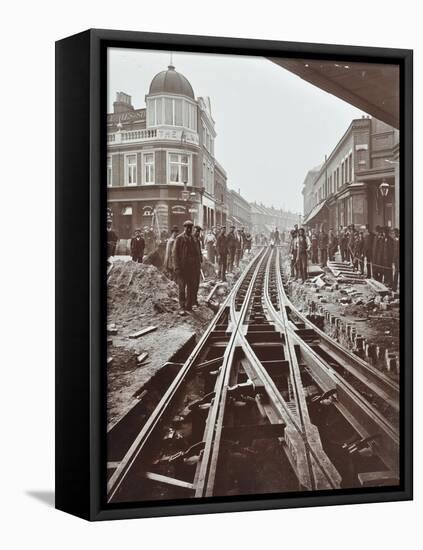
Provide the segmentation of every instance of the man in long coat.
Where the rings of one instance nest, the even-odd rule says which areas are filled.
[[[323,269],[327,264],[327,256],[328,240],[328,236],[325,232],[324,227],[323,225],[319,234],[318,240],[318,244],[320,259],[320,265]]]
[[[173,262],[174,270],[178,283],[179,291],[180,315],[186,315],[186,311],[192,311],[192,307],[194,302],[195,274],[198,261],[198,246],[192,235],[193,227],[193,221],[187,220],[184,224],[184,232],[177,236],[173,248]]]
[[[226,233],[226,227],[222,226],[219,234],[216,241],[216,250],[218,257],[218,279],[221,281],[226,281],[226,269],[227,265],[228,245]]]
[[[143,259],[145,246],[145,241],[140,230],[136,228],[135,232],[135,236],[131,240],[130,244],[131,256],[133,261],[141,264]]]

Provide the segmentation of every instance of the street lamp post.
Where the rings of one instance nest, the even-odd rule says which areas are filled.
[[[382,197],[383,217],[383,225],[385,228],[386,224],[386,210],[385,206],[386,202],[386,198],[389,192],[389,185],[384,179],[379,186],[379,190]]]
[[[184,180],[184,191],[182,191],[182,200],[186,203],[188,211],[190,215],[189,217],[193,219],[193,223],[195,221],[194,217],[195,216],[190,214],[195,214],[196,212],[193,206],[192,202],[196,197],[197,196],[195,191],[188,192],[187,187],[187,182],[188,181]]]

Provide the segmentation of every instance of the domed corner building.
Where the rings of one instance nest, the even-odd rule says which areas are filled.
[[[113,219],[114,228],[121,239],[129,239],[136,228],[154,227],[157,232],[169,231],[174,224],[182,231],[184,220],[190,219],[206,228],[225,224],[227,215],[226,196],[227,191],[226,174],[214,157],[214,141],[216,136],[209,98],[196,98],[193,89],[187,78],[176,70],[172,64],[167,69],[158,73],[152,80],[145,99],[146,108],[135,109],[130,95],[118,91],[113,107],[113,113],[107,114],[107,167],[108,207]]]

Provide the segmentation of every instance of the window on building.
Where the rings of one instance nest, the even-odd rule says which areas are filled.
[[[184,101],[184,126],[190,129],[197,131],[196,118],[196,107],[190,103],[186,101]]]
[[[154,99],[150,99],[147,104],[147,117],[148,123],[150,126],[154,126],[157,124],[156,119],[156,100]]]
[[[113,157],[109,156],[107,158],[107,186],[110,187],[112,186],[112,158]]]
[[[337,188],[338,190],[340,186],[339,167],[336,170],[336,176],[337,184]]]
[[[148,154],[144,154],[144,183],[147,184],[153,184],[154,182],[154,153],[146,153]]]
[[[147,119],[149,127],[163,124],[171,126],[182,126],[197,131],[196,122],[196,106],[181,98],[173,98],[166,97],[162,98],[149,98],[147,102]]]
[[[349,181],[351,182],[353,181],[353,177],[352,160],[352,153],[350,153],[349,158]]]
[[[162,124],[163,118],[163,99],[161,98],[157,98],[156,100],[155,98],[156,112],[156,124],[158,125]]]
[[[182,106],[182,99],[175,99],[174,102],[174,124],[177,126],[181,126],[183,125]]]
[[[171,153],[169,156],[169,183],[189,183],[189,156],[184,154],[179,154]]]
[[[164,123],[167,125],[173,125],[173,99],[169,98],[165,98],[164,101],[164,108],[165,106],[164,112],[165,114],[164,119]]]
[[[126,156],[126,182],[125,180],[126,185],[136,185],[137,183],[137,158],[136,154],[131,154]]]

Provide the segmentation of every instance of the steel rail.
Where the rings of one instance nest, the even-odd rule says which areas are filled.
[[[225,352],[225,359],[221,369],[221,372],[215,386],[215,397],[207,419],[203,440],[205,442],[205,446],[199,469],[196,475],[196,497],[209,496],[213,494],[218,456],[219,456],[223,425],[223,419],[225,412],[227,397],[227,391],[233,363],[233,359],[240,326],[246,314],[248,306],[255,283],[259,269],[265,257],[264,249],[262,249],[258,256],[257,264],[252,275],[246,294],[239,312],[235,312],[235,305],[236,293],[233,294],[229,305],[231,313],[230,317],[232,321],[232,332],[231,337]]]
[[[131,469],[135,461],[143,450],[166,411],[200,355],[208,339],[225,313],[228,306],[231,303],[251,268],[258,260],[263,253],[261,249],[256,256],[252,258],[242,275],[241,275],[210,324],[204,333],[177,375],[161,399],[145,424],[134,440],[110,478],[107,484],[107,501],[111,502]]]
[[[273,412],[267,417],[271,423],[285,423],[285,431],[286,453],[302,487],[309,490],[339,488],[341,480],[340,475],[324,453],[322,449],[314,450],[317,445],[314,441],[319,440],[317,428],[313,430],[310,422],[308,428],[304,429],[304,423],[299,422],[280,393],[272,379],[264,367],[247,340],[244,330],[240,330],[243,325],[259,271],[266,257],[264,256],[258,265],[252,279],[240,313],[237,322],[237,329],[234,335],[237,345],[241,347],[255,375],[261,382],[270,401]],[[209,438],[208,458],[202,464],[204,469],[208,463],[208,478],[205,493],[203,485],[195,496],[213,496],[217,467],[220,451],[220,439],[224,424],[226,394],[229,383],[230,369],[225,372],[225,379],[222,391],[222,402],[215,407],[219,410],[211,429],[215,435],[214,439]],[[273,255],[269,249],[266,265],[266,274],[268,274]],[[233,301],[231,307],[231,317],[235,318],[237,314]],[[302,406],[306,407],[305,400]],[[311,445],[308,439],[312,440]]]
[[[341,483],[341,477],[323,449],[317,427],[311,422],[301,377],[300,370],[297,358],[289,329],[289,321],[283,301],[283,291],[282,282],[278,272],[279,258],[279,249],[275,249],[273,253],[276,257],[275,262],[275,280],[277,287],[279,309],[279,313],[275,308],[269,296],[270,274],[270,264],[271,258],[269,258],[269,268],[266,276],[264,297],[268,313],[272,321],[285,336],[285,345],[288,352],[292,384],[294,389],[297,403],[297,407],[300,418],[302,430],[306,448],[309,457],[311,473],[314,482],[315,488],[327,488],[328,484],[330,488],[338,488]]]
[[[352,353],[341,345],[311,322],[292,302],[287,295],[282,285],[285,304],[305,326],[314,331],[334,355],[334,359],[340,359],[345,361],[345,366],[353,375],[373,389],[384,399],[391,401],[391,405],[399,411],[399,384],[374,367]],[[280,263],[278,267],[280,269]]]
[[[310,345],[302,339],[301,335],[297,333],[297,327],[290,321],[287,328],[291,338],[301,350],[302,354],[313,366],[313,376],[320,379],[321,384],[325,390],[335,388],[337,392],[337,399],[335,406],[352,425],[363,438],[378,433],[382,436],[370,445],[382,461],[392,470],[398,471],[399,465],[399,433],[397,428],[384,416],[350,383],[346,380],[312,349]],[[282,283],[279,261],[277,267],[283,302],[283,309],[289,308],[300,320],[306,326],[312,329],[327,343],[343,352],[345,358],[350,361],[352,373],[356,364],[380,375],[377,370],[342,348],[326,334],[309,321],[289,300]],[[382,380],[391,382],[385,375],[376,377]],[[398,389],[397,385],[393,382],[388,386]],[[399,398],[396,403],[397,411],[399,406]],[[375,390],[375,386],[373,382],[370,387]]]

